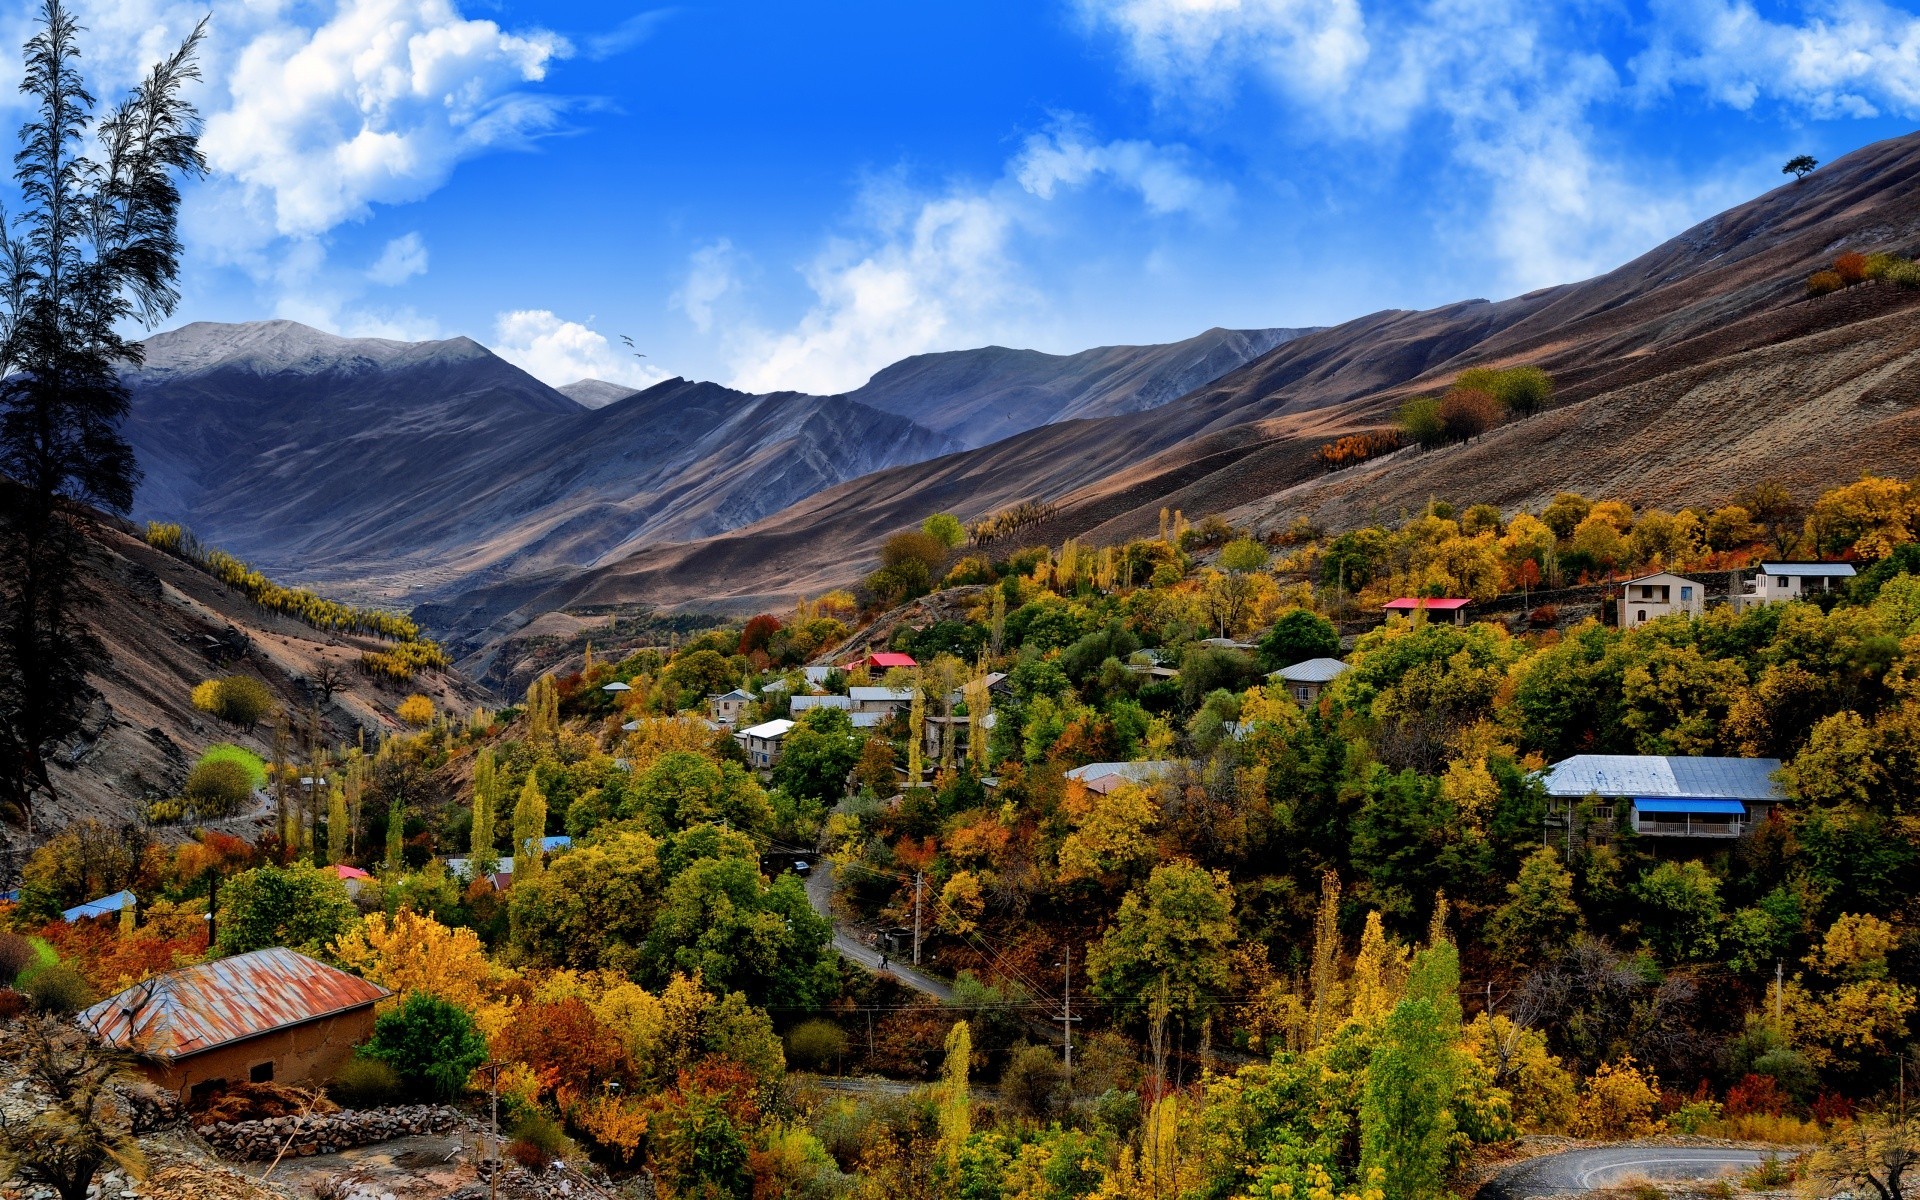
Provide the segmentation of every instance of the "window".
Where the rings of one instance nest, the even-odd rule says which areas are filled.
[[[1645,622],[1647,619],[1646,610],[1642,609],[1637,610],[1637,616],[1636,618],[1638,622]]]
[[[1681,598],[1682,602],[1690,602],[1692,598],[1693,587],[1689,586],[1682,586],[1681,591]]]
[[[221,1078],[201,1082],[192,1086],[189,1096],[189,1106],[199,1108],[227,1087],[227,1079]]]
[[[249,1078],[251,1083],[267,1083],[272,1081],[274,1077],[274,1065],[271,1060],[254,1066],[250,1069]]]

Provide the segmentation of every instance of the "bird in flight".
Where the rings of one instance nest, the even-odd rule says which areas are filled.
[[[647,357],[644,353],[638,352],[632,339],[626,335],[620,335],[621,340],[631,352],[633,350],[635,358],[643,358]]]

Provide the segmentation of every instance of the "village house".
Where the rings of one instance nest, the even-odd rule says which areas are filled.
[[[1321,692],[1350,667],[1339,659],[1322,657],[1303,661],[1270,673],[1267,678],[1285,688],[1289,696],[1304,709],[1317,705]]]
[[[162,1088],[185,1100],[203,1099],[230,1084],[247,1082],[313,1086],[326,1084],[374,1030],[375,1003],[389,994],[384,988],[285,948],[270,948],[166,972],[108,998],[78,1014],[77,1021],[108,1046],[134,1055],[140,1070]]]
[[[751,766],[758,770],[769,770],[778,760],[784,738],[794,728],[795,722],[789,719],[778,719],[738,731],[733,736],[741,746]]]
[[[791,713],[797,717],[801,713],[817,708],[829,708],[852,712],[854,703],[851,697],[846,695],[806,695],[793,697],[789,705]]]
[[[857,686],[849,688],[848,695],[853,707],[852,711],[859,713],[876,713],[884,715],[909,711],[914,693],[912,688],[890,688],[878,686]]]
[[[949,716],[928,715],[923,719],[924,731],[923,745],[924,756],[928,762],[941,762],[946,740],[952,738],[952,755],[957,760],[968,756],[971,743],[973,719],[969,713]],[[997,725],[997,714],[989,710],[985,716],[981,726],[990,733]]]
[[[869,654],[862,663],[871,674],[880,674],[893,669],[914,669],[919,665],[910,655],[894,652],[875,652]]]
[[[725,693],[708,696],[709,717],[714,722],[724,726],[732,726],[747,706],[754,701],[752,694],[741,688],[735,688]]]
[[[1753,606],[1803,599],[1810,595],[1832,591],[1839,584],[1857,575],[1852,564],[1825,562],[1784,563],[1763,563],[1752,580],[1730,598],[1736,611],[1743,611]]]
[[[1400,615],[1414,617],[1424,613],[1451,619],[1455,625],[1466,625],[1466,612],[1471,603],[1470,599],[1458,598],[1425,598],[1403,597],[1387,602],[1382,609],[1390,615]]]
[[[114,915],[125,909],[135,908],[138,900],[132,891],[123,890],[107,896],[65,910],[62,914],[62,919],[69,924],[80,920]]]
[[[1780,759],[1764,758],[1617,755],[1578,755],[1554,764],[1540,776],[1549,796],[1547,840],[1584,838],[1588,830],[1623,825],[1644,838],[1725,839],[1738,837],[1762,821],[1787,798],[1774,776],[1781,766]],[[1578,813],[1583,803],[1591,805],[1589,816]]]
[[[1626,630],[1670,615],[1681,614],[1695,618],[1701,616],[1705,609],[1705,588],[1692,579],[1662,572],[1628,580],[1617,602],[1618,625]]]
[[[1082,783],[1091,791],[1104,795],[1127,783],[1144,784],[1164,779],[1180,764],[1173,761],[1138,761],[1093,763],[1067,771],[1065,777]]]

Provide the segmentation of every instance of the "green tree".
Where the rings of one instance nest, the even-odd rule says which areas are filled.
[[[757,1003],[802,1010],[825,1002],[836,991],[838,979],[829,955],[831,924],[811,908],[795,875],[784,875],[772,886],[765,885],[753,858],[731,856],[696,860],[675,875],[667,887],[647,941],[648,978],[664,984],[674,972],[700,976],[716,990],[741,992]]]
[[[455,1098],[464,1087],[471,1073],[488,1058],[488,1043],[464,1008],[423,991],[412,991],[400,1006],[378,1016],[373,1036],[364,1051],[366,1056],[389,1065],[415,1094],[440,1103]]]
[[[1446,427],[1441,415],[1441,402],[1432,396],[1419,396],[1406,401],[1396,412],[1396,422],[1405,438],[1423,447],[1437,446],[1446,440]]]
[[[957,517],[947,513],[937,513],[924,520],[921,527],[923,533],[937,540],[948,549],[957,548],[967,540],[967,531]]]
[[[780,756],[773,769],[773,783],[790,794],[826,803],[836,800],[844,793],[847,776],[859,760],[862,740],[854,731],[849,715],[843,709],[815,708],[806,711],[784,739]]]
[[[470,833],[470,869],[472,878],[478,879],[494,873],[498,866],[496,823],[497,803],[497,767],[492,747],[483,747],[476,753],[472,789],[472,815]]]
[[[347,854],[349,823],[344,787],[337,778],[331,784],[328,796],[327,841],[327,861],[330,866],[344,863]]]
[[[1223,570],[1238,574],[1262,571],[1268,566],[1269,554],[1264,546],[1250,538],[1241,537],[1228,542],[1218,554],[1217,565]]]
[[[1283,614],[1268,633],[1259,640],[1258,649],[1262,669],[1271,672],[1314,658],[1339,656],[1340,636],[1330,621],[1307,609],[1295,608]]]
[[[513,813],[514,861],[514,878],[516,884],[537,879],[543,868],[543,844],[547,818],[547,802],[534,772],[529,770]]]
[[[243,764],[228,758],[210,758],[197,763],[189,774],[182,793],[197,814],[207,818],[227,817],[239,812],[253,796],[253,781],[250,773]]]
[[[663,879],[659,842],[644,830],[618,826],[556,858],[551,868],[532,880],[516,880],[508,899],[515,950],[532,962],[549,966],[636,972],[644,967],[642,948],[660,902]]]
[[[1443,944],[1417,955],[1410,977],[1409,994],[1390,1012],[1369,1062],[1360,1113],[1362,1175],[1377,1179],[1385,1200],[1437,1200],[1446,1195],[1445,1183],[1457,1126],[1452,1104],[1460,1081],[1458,971],[1451,947]]]
[[[1522,864],[1518,878],[1507,886],[1508,901],[1497,910],[1488,925],[1488,940],[1508,964],[1525,970],[1555,957],[1569,945],[1581,922],[1580,910],[1573,897],[1573,879],[1554,848],[1542,846]]]
[[[283,945],[309,954],[320,953],[349,929],[359,917],[339,877],[331,870],[297,864],[286,867],[267,865],[239,873],[220,885],[217,950],[223,956]]]
[[[1644,873],[1632,889],[1642,908],[1643,938],[1659,957],[1668,964],[1711,959],[1718,950],[1722,912],[1718,881],[1700,862],[1691,860],[1684,862],[1664,862]]]
[[[724,824],[752,835],[767,832],[774,823],[774,811],[762,787],[737,763],[716,764],[697,753],[678,751],[663,755],[636,783],[619,813],[623,817],[639,816],[658,837],[695,824]]]
[[[1234,934],[1231,893],[1225,874],[1211,873],[1181,859],[1155,868],[1146,883],[1127,892],[1110,926],[1089,953],[1088,964],[1096,996],[1127,1018],[1144,1015],[1149,999],[1164,982],[1169,1013],[1195,1024],[1211,1012],[1230,983],[1228,957]]]
[[[1793,174],[1797,180],[1803,178],[1817,168],[1818,162],[1812,155],[1800,154],[1790,158],[1782,168],[1782,174]]]

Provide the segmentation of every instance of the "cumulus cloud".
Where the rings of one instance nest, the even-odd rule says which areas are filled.
[[[428,252],[422,240],[416,231],[388,241],[379,259],[367,270],[367,276],[372,282],[387,286],[396,286],[413,277],[424,274],[428,268]]]
[[[1231,93],[1242,74],[1253,73],[1287,94],[1304,97],[1321,96],[1343,90],[1368,57],[1371,49],[1359,0],[1080,0],[1081,11],[1091,22],[1110,26],[1122,36],[1136,69],[1165,94],[1219,101]]]
[[[345,221],[364,218],[376,203],[394,204],[417,200],[440,186],[460,161],[496,147],[518,145],[557,122],[560,101],[524,89],[544,78],[551,61],[570,52],[567,41],[547,31],[507,32],[491,21],[467,19],[447,0],[341,0],[331,17],[314,28],[276,23],[253,34],[214,78],[225,79],[227,94],[210,108],[202,146],[214,171],[232,177],[254,198],[270,207],[274,231],[285,236],[315,236]]]
[[[665,372],[636,358],[622,345],[618,346],[586,324],[565,320],[549,310],[520,310],[501,314],[496,318],[493,351],[544,382],[556,387],[586,379],[598,379],[634,387],[647,387],[668,377]]]
[[[1051,200],[1057,189],[1083,186],[1099,177],[1138,193],[1148,211],[1158,216],[1180,213],[1212,218],[1224,212],[1234,196],[1230,185],[1207,180],[1191,168],[1185,147],[1163,147],[1144,140],[1117,140],[1101,143],[1092,138],[1081,123],[1067,118],[1048,131],[1028,136],[1009,170],[1024,189],[1044,200]]]
[[[704,334],[713,329],[717,307],[743,289],[737,270],[738,255],[729,239],[723,238],[695,251],[690,257],[689,271],[685,281],[670,299],[671,306],[684,312],[697,331]]]

